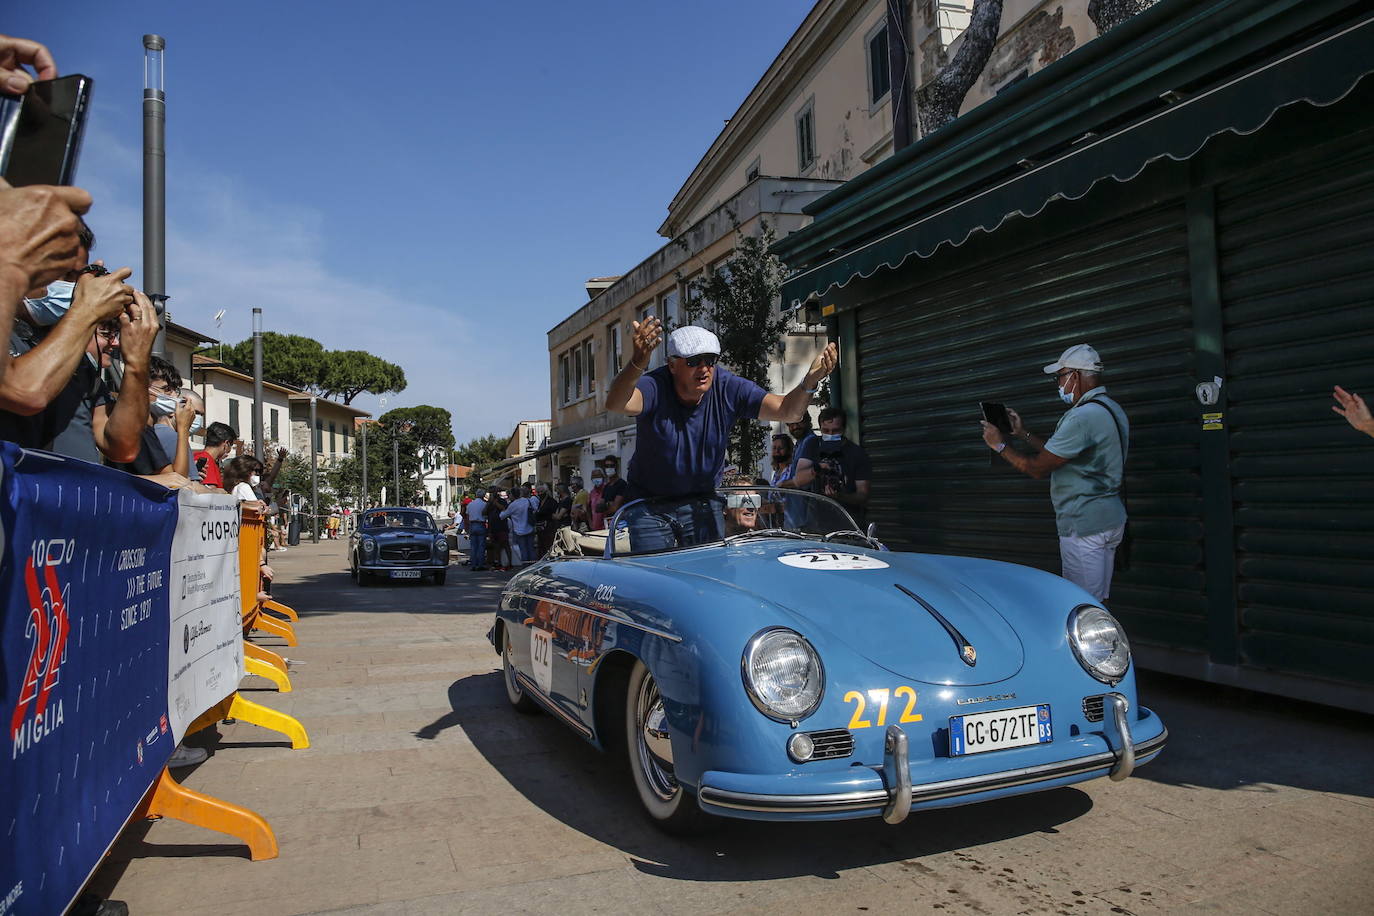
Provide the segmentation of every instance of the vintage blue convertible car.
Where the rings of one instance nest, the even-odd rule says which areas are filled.
[[[351,576],[360,585],[367,585],[375,577],[395,579],[420,579],[427,576],[437,585],[444,584],[450,557],[448,542],[430,514],[422,509],[391,507],[368,510],[362,514],[355,531],[350,535],[349,556]]]
[[[721,489],[716,495],[626,504],[606,532],[583,536],[564,530],[550,554],[508,582],[490,636],[502,657],[508,698],[519,711],[547,710],[601,748],[624,748],[639,797],[650,817],[667,830],[693,830],[715,815],[774,820],[879,817],[898,823],[913,809],[970,803],[1106,777],[1122,779],[1161,751],[1168,735],[1160,719],[1137,701],[1129,644],[1119,623],[1078,586],[1039,570],[982,559],[891,552],[856,525],[839,504],[818,495],[759,487]]]

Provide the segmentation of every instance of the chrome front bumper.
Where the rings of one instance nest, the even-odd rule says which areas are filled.
[[[1109,693],[1110,714],[1104,722],[1110,750],[1047,764],[912,786],[910,772],[907,735],[898,726],[887,726],[882,772],[885,788],[826,794],[802,795],[778,795],[734,791],[703,784],[697,792],[701,804],[766,815],[825,815],[867,811],[880,814],[888,823],[901,823],[915,805],[1070,778],[1106,768],[1112,781],[1126,779],[1138,764],[1146,763],[1163,749],[1169,736],[1166,728],[1154,737],[1135,744],[1131,737],[1124,698]]]

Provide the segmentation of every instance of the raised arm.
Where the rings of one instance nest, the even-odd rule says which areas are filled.
[[[643,411],[643,396],[636,386],[641,375],[647,370],[654,350],[662,340],[662,328],[658,318],[650,316],[643,322],[632,322],[634,330],[631,358],[614,379],[607,392],[605,405],[608,412],[620,413],[630,416],[637,416]]]
[[[759,420],[793,422],[802,419],[813,393],[820,382],[834,370],[838,361],[837,345],[831,341],[814,360],[801,383],[785,396],[774,394],[765,395],[759,411]]]

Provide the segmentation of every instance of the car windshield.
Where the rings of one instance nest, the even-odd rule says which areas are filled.
[[[612,552],[615,556],[642,555],[718,543],[733,544],[757,538],[816,539],[879,547],[861,531],[843,507],[829,497],[794,489],[781,489],[759,486],[719,488],[715,493],[669,498],[653,498],[630,502],[619,511],[611,524],[615,534]]]
[[[362,524],[362,529],[376,531],[388,528],[417,528],[430,531],[435,530],[433,520],[428,513],[416,510],[387,510],[367,514],[364,518]]]

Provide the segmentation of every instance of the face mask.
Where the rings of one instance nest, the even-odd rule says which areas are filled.
[[[47,327],[55,325],[70,310],[75,286],[74,282],[58,280],[47,285],[47,293],[44,297],[36,299],[26,299],[25,303],[35,323]]]
[[[1071,405],[1074,403],[1074,395],[1061,388],[1058,391],[1059,396],[1064,403]]]
[[[260,484],[260,476],[255,474],[250,476],[249,481],[250,485],[255,487]]]
[[[822,434],[820,437],[823,442],[838,442],[843,438],[843,434]]]
[[[197,414],[194,418],[188,432],[191,434],[195,434],[204,428],[204,421],[201,415]]]
[[[177,399],[171,396],[159,395],[150,405],[149,409],[151,414],[156,417],[162,417],[171,415],[175,412],[177,405]]]
[[[592,478],[592,487],[595,488],[601,486],[603,482],[602,478]]]

